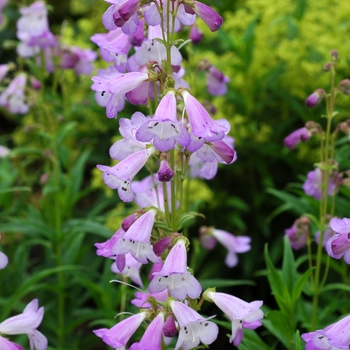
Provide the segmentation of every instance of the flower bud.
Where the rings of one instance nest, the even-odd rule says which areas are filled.
[[[172,244],[173,238],[170,236],[166,237],[161,239],[153,245],[153,249],[155,253],[157,256],[161,256]]]
[[[161,161],[160,167],[158,173],[158,177],[159,181],[163,182],[167,182],[171,181],[172,177],[174,176],[174,172],[173,171],[170,167],[167,161],[165,159]]]
[[[349,79],[345,79],[340,82],[339,87],[340,90],[343,94],[348,95],[350,94],[350,81]]]
[[[166,320],[163,327],[163,333],[165,337],[169,337],[170,338],[174,337],[177,333],[177,330],[173,315],[169,315]]]
[[[134,213],[130,215],[125,218],[124,219],[121,224],[122,229],[126,232],[130,227],[141,215],[145,213],[145,211],[143,210],[139,210]]]
[[[332,63],[331,62],[327,62],[324,66],[323,69],[326,73],[327,72],[331,70]]]
[[[321,89],[318,89],[310,95],[308,97],[305,102],[306,106],[310,108],[313,108],[320,103],[322,99],[325,95],[325,90]]]
[[[191,27],[190,34],[189,36],[193,43],[194,44],[199,44],[203,37],[203,33],[200,31],[199,31],[198,27],[194,25],[194,26]]]
[[[339,58],[339,54],[338,50],[334,49],[333,49],[330,54],[331,57],[335,60],[337,60]]]

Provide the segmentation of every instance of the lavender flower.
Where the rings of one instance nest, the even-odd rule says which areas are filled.
[[[145,164],[151,155],[155,152],[155,148],[150,148],[146,150],[142,150],[132,154],[124,159],[116,165],[112,167],[100,165],[97,165],[97,168],[103,172],[103,180],[107,186],[113,189],[118,189],[118,193],[122,201],[127,202],[131,202],[134,197],[130,184],[133,179]]]
[[[210,65],[210,66],[206,73],[207,81],[206,87],[210,94],[214,96],[221,96],[227,93],[227,86],[226,84],[231,80],[220,71],[212,65]]]
[[[112,252],[116,255],[124,255],[130,252],[133,257],[142,264],[146,264],[149,260],[155,263],[159,262],[159,258],[155,254],[150,243],[150,236],[152,231],[156,213],[156,210],[152,209],[147,212],[141,216],[133,223],[125,234],[119,238],[113,247]]]
[[[63,49],[61,60],[61,68],[68,69],[73,68],[77,75],[90,75],[93,70],[93,66],[91,62],[96,60],[97,56],[96,52],[89,49],[84,50],[75,46],[67,47]]]
[[[25,98],[24,91],[26,83],[27,77],[25,73],[21,73],[15,77],[11,82],[7,88],[0,96],[0,106],[6,107],[9,111],[13,113],[25,114],[29,111],[29,106],[25,102]]]
[[[345,262],[350,265],[350,219],[348,218],[338,219],[340,218],[332,218],[330,222],[330,226],[333,231],[337,233],[328,240],[326,244],[326,250],[329,255],[334,258],[337,259],[344,257]]]
[[[200,228],[201,237],[201,241],[205,236],[212,236],[224,246],[228,251],[228,253],[225,260],[225,264],[229,267],[235,267],[238,263],[237,253],[243,253],[249,251],[251,248],[250,244],[251,238],[247,236],[236,236],[226,231],[204,226]],[[210,243],[213,245],[213,242]]]
[[[4,269],[8,264],[8,258],[4,253],[0,251],[0,269]]]
[[[201,41],[203,37],[203,33],[200,31],[196,25],[194,25],[191,27],[190,34],[190,38],[193,43],[193,44],[197,44]]]
[[[194,310],[188,306],[180,302],[176,301],[171,301],[170,304],[172,310],[180,326],[179,336],[176,345],[175,350],[189,350],[197,347],[201,343],[209,345],[215,341],[217,337],[218,333],[218,326],[214,323],[208,320],[214,316],[208,318],[204,318]]]
[[[161,347],[162,340],[164,321],[164,313],[160,312],[152,321],[147,328],[140,341],[141,342],[134,343],[130,348],[130,350],[162,350],[162,345]]]
[[[125,265],[123,270],[121,271],[119,270],[117,265],[113,262],[112,266],[111,264],[111,269],[114,273],[123,275],[128,277],[136,284],[143,288],[143,283],[140,274],[140,269],[142,265],[142,263],[141,263],[134,258],[130,253],[129,253],[125,255]]]
[[[337,322],[328,326],[321,330],[316,330],[315,332],[305,333],[301,335],[302,339],[306,342],[305,350],[335,350],[348,349],[350,342],[350,335],[349,331],[350,323],[350,316],[346,316]]]
[[[307,195],[311,196],[320,201],[322,194],[322,178],[324,175],[320,168],[316,168],[315,170],[311,171],[307,174],[307,179],[303,185],[303,189]],[[335,172],[330,174],[329,178],[328,195],[331,197],[338,188],[340,179],[339,178],[339,174]]]
[[[147,316],[146,312],[141,312],[126,319],[120,322],[114,326],[110,329],[103,328],[99,329],[93,331],[95,335],[101,338],[108,345],[114,348],[124,348],[129,340],[133,334],[141,324],[146,317]]]
[[[215,122],[209,115],[205,108],[201,105],[197,99],[192,96],[189,92],[183,90],[182,94],[184,101],[186,110],[189,120],[192,134],[199,138],[203,138],[205,141],[210,142],[224,139],[227,128]]]
[[[21,334],[25,334],[28,336],[30,343],[30,349],[43,350],[47,350],[48,343],[46,337],[40,332],[36,329],[40,324],[42,320],[44,312],[44,307],[38,308],[38,300],[34,299],[28,304],[23,311],[23,313],[16,316],[13,316],[4,321],[0,323],[0,334],[12,335]],[[0,335],[0,346],[1,342],[7,346],[8,346],[8,349],[21,349],[23,348],[16,344],[12,347],[11,347],[14,343],[4,341],[4,340]]]
[[[225,313],[228,318],[232,323],[232,334],[230,340],[236,347],[240,344],[243,338],[243,328],[251,329],[255,329],[262,325],[261,320],[264,316],[263,312],[260,308],[264,302],[260,301],[255,301],[248,303],[238,298],[228,294],[215,292],[210,290],[208,290],[204,293],[204,297],[213,302]]]
[[[152,273],[155,276],[150,283],[148,289],[150,293],[156,293],[167,289],[174,298],[181,300],[185,299],[187,296],[193,299],[198,298],[202,290],[201,286],[195,277],[190,274],[187,270],[187,259],[186,244],[185,240],[180,238],[171,250],[165,260],[161,271]]]
[[[189,145],[190,141],[190,137],[185,127],[177,121],[176,108],[176,101],[174,92],[171,91],[165,95],[160,102],[153,118],[145,122],[137,131],[135,136],[138,141],[147,142],[153,141],[155,148],[163,152],[167,151],[174,148],[176,142],[180,145],[185,147]]]

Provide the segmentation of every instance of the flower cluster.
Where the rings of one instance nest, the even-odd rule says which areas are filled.
[[[217,338],[219,330],[217,325],[210,320],[215,316],[205,318],[198,313],[200,297],[216,304],[232,321],[232,341],[236,346],[243,340],[243,328],[254,329],[262,324],[261,301],[247,303],[237,298],[213,290],[202,293],[202,287],[188,264],[187,256],[190,243],[187,231],[187,223],[198,213],[189,213],[186,205],[184,183],[195,177],[211,179],[216,175],[219,163],[230,164],[237,160],[233,138],[229,136],[230,126],[227,120],[214,120],[202,103],[193,95],[184,77],[183,58],[174,34],[190,25],[192,29],[198,15],[213,32],[221,26],[222,19],[214,10],[198,1],[177,0],[173,1],[114,0],[103,16],[102,21],[108,33],[95,35],[90,39],[100,47],[101,58],[112,64],[106,69],[100,70],[92,79],[97,103],[106,107],[107,118],[116,118],[127,102],[136,105],[148,104],[149,116],[137,111],[130,119],[119,118],[119,131],[122,138],[110,147],[110,157],[118,163],[114,165],[97,165],[107,186],[118,191],[119,198],[126,203],[134,201],[141,208],[124,219],[121,226],[108,241],[96,244],[98,255],[111,259],[113,272],[130,277],[133,282],[143,287],[140,270],[145,263],[152,262],[152,267],[146,292],[137,292],[131,303],[141,309],[138,313],[120,322],[110,329],[101,328],[93,332],[105,342],[116,349],[126,346],[133,334],[144,320],[149,324],[139,342],[133,343],[129,349],[161,349],[162,337],[173,338],[177,336],[175,349],[193,349],[201,343],[209,345]],[[202,229],[202,235],[214,237],[229,250],[225,263],[232,268],[238,263],[236,254],[250,251],[250,237],[236,237],[225,231],[212,229]],[[214,95],[224,94],[229,79],[206,61],[204,69],[208,79],[208,90]],[[142,180],[135,180],[142,169],[147,169],[151,174]]]

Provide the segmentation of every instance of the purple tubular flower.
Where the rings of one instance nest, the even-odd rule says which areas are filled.
[[[159,181],[164,182],[169,182],[173,178],[174,174],[173,170],[170,167],[167,160],[166,161],[165,159],[161,161],[160,167],[158,171],[158,177]]]
[[[96,243],[94,244],[97,249],[96,254],[99,256],[107,257],[111,257],[115,255],[112,253],[112,249],[114,245],[120,236],[124,235],[125,232],[124,232],[122,228],[120,228],[120,229],[116,231],[110,239],[105,242],[101,243]]]
[[[304,127],[296,130],[289,135],[284,139],[284,144],[287,148],[291,150],[295,148],[300,142],[305,142],[309,140],[311,136],[311,132],[305,127]]]
[[[149,293],[156,293],[167,289],[170,294],[175,298],[179,300],[183,300],[187,297],[194,299],[200,296],[202,288],[196,278],[187,271],[187,255],[185,243],[184,239],[179,239],[169,253],[165,260],[161,271],[153,273],[154,277],[150,283],[148,289]]]
[[[251,329],[255,329],[262,325],[261,320],[264,316],[263,312],[260,308],[264,302],[260,301],[255,301],[248,303],[236,297],[232,296],[228,294],[215,292],[210,290],[205,292],[205,297],[212,301],[225,313],[228,318],[232,323],[232,334],[229,342],[233,342],[234,346],[238,346],[241,342],[243,338],[243,328]]]
[[[179,336],[174,350],[189,350],[197,347],[200,342],[204,344],[210,345],[216,340],[218,333],[218,326],[214,323],[208,320],[212,317],[205,319],[193,309],[182,303],[177,301],[171,301],[170,304],[172,310],[180,326]]]
[[[193,10],[207,25],[212,32],[218,30],[221,26],[223,22],[223,20],[221,16],[215,11],[210,7],[198,1],[195,1],[194,5]]]
[[[121,226],[124,231],[126,232],[130,227],[140,216],[141,215],[145,213],[142,209],[141,211],[137,211],[123,219]]]
[[[235,267],[238,263],[237,253],[243,253],[249,251],[251,248],[250,244],[251,238],[247,236],[236,236],[226,231],[217,229],[213,229],[211,232],[214,237],[228,250],[228,253],[225,260],[225,264],[229,267]]]
[[[318,89],[310,95],[308,97],[305,102],[306,106],[309,108],[314,108],[315,106],[319,104],[325,95],[325,90],[321,89]]]
[[[346,316],[337,322],[328,326],[322,330],[318,330],[314,332],[306,333],[302,334],[301,337],[306,343],[305,350],[335,350],[348,349],[350,342],[350,316]]]
[[[89,49],[84,50],[75,46],[71,46],[73,47],[68,47],[63,50],[61,61],[61,68],[68,69],[73,68],[78,75],[89,75],[93,72],[93,67],[91,63],[96,60],[97,56],[96,52]]]
[[[36,329],[40,324],[42,320],[44,312],[44,307],[38,308],[38,300],[34,299],[24,309],[22,314],[8,318],[8,319],[0,323],[0,334],[12,335],[19,334],[27,334],[30,342],[30,349],[43,350],[47,350],[48,343],[46,337],[40,332]],[[15,344],[13,348],[10,347],[9,349],[23,349]],[[15,343],[7,344],[5,344],[9,346]]]
[[[185,147],[189,145],[190,141],[190,137],[185,127],[177,121],[176,114],[176,100],[173,90],[164,96],[160,102],[153,118],[145,122],[137,131],[135,136],[138,141],[147,142],[153,141],[155,148],[163,152],[167,151],[174,148],[176,142]]]
[[[163,329],[164,323],[164,313],[160,312],[152,321],[147,328],[140,341],[141,342],[134,343],[130,348],[130,350],[162,350],[161,344],[162,342]]]
[[[143,264],[147,264],[148,260],[156,263],[160,260],[155,254],[150,243],[150,236],[152,231],[156,213],[156,210],[152,209],[147,212],[141,216],[132,224],[128,230],[123,236],[119,238],[112,249],[112,252],[116,255],[124,255],[130,252],[133,257],[138,261]]]
[[[134,199],[134,194],[131,188],[130,184],[133,179],[136,175],[146,163],[150,156],[156,151],[153,147],[148,149],[139,151],[135,153],[130,155],[124,159],[116,165],[112,167],[101,165],[97,165],[97,168],[103,172],[103,180],[107,186],[113,189],[118,189],[118,194],[122,201],[126,202],[130,202]]]
[[[330,226],[333,231],[337,233],[328,240],[326,244],[326,250],[329,255],[335,259],[339,259],[343,257],[347,264],[350,264],[350,219],[348,218],[338,219],[340,218],[332,218],[330,222]]]
[[[123,74],[119,77],[110,79],[103,77],[97,76],[91,77],[94,83],[91,87],[92,90],[101,92],[105,91],[116,95],[116,98],[123,97],[127,93],[136,88],[148,80],[148,74],[139,72],[132,72]],[[147,97],[143,96],[139,101],[140,104],[147,102]]]
[[[293,224],[293,226],[288,229],[285,230],[285,234],[289,239],[291,247],[295,250],[298,250],[304,247],[307,241],[307,240],[309,233],[310,220],[308,217],[302,216],[302,217],[296,220]]]
[[[135,295],[135,299],[131,300],[131,304],[132,304],[139,308],[149,308],[153,309],[151,303],[147,300],[151,297],[160,302],[165,303],[169,297],[167,291],[162,291],[164,292],[149,294],[151,293],[141,292],[137,292],[133,295]],[[161,307],[160,304],[159,307]]]
[[[214,141],[208,145],[220,158],[222,158],[225,163],[230,164],[234,162],[237,158],[235,150],[232,148],[226,143],[224,141],[218,140],[219,141]]]
[[[134,14],[136,14],[141,5],[140,2],[140,0],[130,0],[125,3],[119,8],[118,12],[120,16],[125,22],[129,20]]]
[[[145,311],[140,313],[132,316],[120,322],[114,326],[110,329],[103,328],[99,329],[93,331],[95,335],[101,338],[108,345],[114,348],[125,348],[126,344],[133,334],[141,324],[147,315]]]
[[[189,120],[192,134],[200,138],[204,138],[206,142],[210,142],[224,139],[227,128],[215,122],[209,115],[205,108],[200,104],[198,100],[193,97],[189,92],[183,90],[182,95],[184,100],[185,106]]]

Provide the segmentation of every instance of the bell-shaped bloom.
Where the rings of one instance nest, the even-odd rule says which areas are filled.
[[[23,347],[18,344],[12,342],[5,338],[0,336],[0,349],[3,350],[26,350]]]
[[[289,239],[291,247],[295,250],[299,250],[305,246],[309,235],[310,220],[307,216],[302,216],[293,223],[292,227],[289,228],[285,230],[285,234]]]
[[[208,345],[212,344],[216,340],[219,330],[217,325],[209,320],[209,319],[215,316],[208,318],[204,318],[194,310],[188,306],[180,302],[176,301],[171,301],[170,304],[172,310],[180,327],[178,339],[175,350],[183,349],[181,350],[189,350],[197,347],[201,343]]]
[[[264,316],[263,312],[260,308],[264,302],[260,301],[255,301],[248,303],[238,298],[228,294],[224,293],[220,293],[209,290],[205,292],[205,297],[210,300],[214,302],[225,314],[232,324],[232,334],[229,342],[233,342],[234,346],[238,346],[241,342],[243,338],[243,328],[251,329],[255,329],[262,325],[261,320]]]
[[[187,271],[187,258],[186,245],[184,239],[179,239],[169,253],[165,260],[161,271],[153,273],[154,277],[150,283],[148,289],[149,293],[155,293],[160,292],[166,289],[175,298],[179,300],[183,300],[187,297],[194,299],[199,297],[202,290],[201,286],[197,279]]]
[[[8,258],[4,253],[0,251],[0,269],[4,269],[8,264]]]
[[[325,90],[321,89],[318,89],[310,95],[308,97],[305,102],[306,106],[310,108],[313,108],[321,102],[326,93]]]
[[[142,337],[140,341],[141,342],[133,343],[129,350],[162,350],[162,345],[161,347],[162,341],[164,321],[164,313],[160,312],[152,321],[147,328]]]
[[[306,194],[313,197],[318,200],[320,200],[322,195],[322,182],[324,174],[320,168],[316,168],[315,170],[308,172],[306,180],[303,185],[303,189]],[[328,195],[331,196],[337,191],[341,180],[339,175],[336,171],[329,174],[328,189]]]
[[[121,228],[120,227],[113,235],[110,239],[105,242],[100,243],[96,243],[94,244],[97,249],[96,254],[99,256],[107,257],[111,257],[115,255],[112,251],[112,249],[119,237],[125,234],[125,231]]]
[[[316,332],[305,333],[301,335],[302,339],[306,342],[305,350],[340,350],[349,348],[350,340],[350,316],[346,316],[337,322],[328,326],[324,329],[315,331]]]
[[[160,259],[156,256],[150,243],[150,238],[155,220],[156,210],[152,209],[147,212],[141,216],[132,224],[128,230],[123,236],[119,238],[113,247],[112,252],[116,255],[124,255],[130,252],[133,257],[138,261],[143,264],[147,264],[147,259],[155,263],[159,262]]]
[[[25,102],[25,98],[24,91],[26,84],[27,77],[25,73],[21,73],[15,77],[11,82],[5,91],[0,94],[0,106],[6,107],[10,112],[15,113],[25,114],[29,111],[29,106]]]
[[[112,272],[126,276],[130,278],[134,283],[138,285],[142,288],[143,287],[143,283],[140,274],[140,269],[142,265],[143,264],[139,262],[129,253],[125,255],[125,264],[124,268],[121,272],[115,263],[112,264],[111,267]]]
[[[27,334],[30,342],[30,349],[43,350],[47,350],[48,343],[46,337],[40,332],[36,329],[40,324],[43,318],[44,311],[44,307],[38,308],[38,300],[34,299],[26,306],[22,314],[15,316],[13,316],[4,321],[0,323],[0,334],[10,335],[23,334]],[[12,348],[17,350],[16,347]],[[22,349],[20,347],[17,349]]]
[[[110,329],[103,328],[99,329],[93,331],[95,335],[101,338],[108,345],[114,348],[120,349],[118,348],[124,349],[127,343],[134,333],[138,328],[146,317],[147,316],[146,312],[142,312],[125,319],[114,326]]]
[[[198,1],[191,1],[192,8],[195,13],[204,21],[212,32],[218,30],[221,26],[223,22],[222,18],[217,12],[207,5]]]
[[[164,96],[160,102],[153,118],[145,122],[136,132],[136,139],[143,142],[149,142],[153,140],[153,144],[155,148],[163,152],[173,149],[176,143],[185,147],[189,145],[190,141],[190,137],[185,127],[177,121],[176,110],[176,99],[173,91],[171,91]]]
[[[231,80],[220,71],[212,65],[211,64],[206,73],[207,81],[207,82],[206,86],[209,93],[214,96],[221,96],[227,93],[227,86],[226,84]]]
[[[200,104],[198,100],[193,97],[189,92],[183,90],[182,94],[184,101],[187,114],[190,123],[191,129],[192,134],[200,138],[204,138],[205,141],[210,142],[224,139],[227,128],[215,122],[210,116],[204,107]]]
[[[120,199],[125,202],[130,202],[134,199],[134,195],[132,190],[130,184],[133,179],[146,163],[150,156],[156,151],[153,147],[148,149],[139,151],[127,157],[120,162],[116,165],[112,167],[100,165],[97,165],[97,168],[103,172],[103,180],[107,186],[113,189],[117,189]]]
[[[335,259],[339,259],[343,257],[347,264],[350,264],[350,219],[348,218],[338,219],[340,218],[332,218],[330,222],[330,226],[333,231],[337,233],[328,240],[326,244],[326,250],[329,255]]]
[[[247,236],[235,236],[227,231],[211,228],[203,227],[200,229],[202,236],[211,235],[225,247],[228,251],[228,253],[225,260],[225,264],[229,267],[233,267],[238,264],[238,260],[237,253],[243,253],[249,251],[251,248],[250,244],[251,238]]]
[[[284,139],[284,144],[287,148],[291,150],[295,148],[300,142],[305,142],[309,140],[311,136],[311,132],[305,127],[298,129],[294,131]]]

